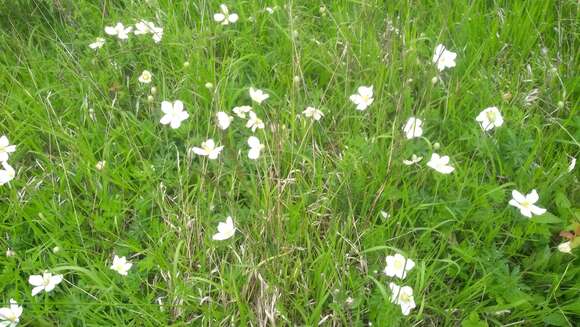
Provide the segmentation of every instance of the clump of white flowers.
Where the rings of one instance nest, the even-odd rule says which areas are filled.
[[[120,40],[126,40],[129,38],[129,34],[133,31],[133,27],[129,26],[130,27],[126,27],[120,22],[119,22],[114,26],[106,26],[104,30],[106,34],[113,36],[115,36]]]

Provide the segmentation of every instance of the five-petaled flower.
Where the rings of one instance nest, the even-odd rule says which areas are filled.
[[[449,174],[454,171],[455,168],[450,165],[449,164],[450,158],[447,156],[441,156],[437,153],[433,153],[431,158],[427,165],[428,166],[439,172],[443,174]]]
[[[415,265],[414,261],[406,258],[398,253],[393,256],[386,256],[386,266],[384,270],[385,275],[392,277],[397,277],[403,280],[406,276],[407,272],[411,270]]]
[[[172,103],[168,101],[163,101],[161,105],[161,109],[164,115],[159,122],[164,125],[170,124],[171,128],[175,129],[179,128],[182,122],[190,116],[184,109],[183,101],[177,100]]]
[[[447,68],[451,68],[456,66],[455,60],[457,56],[457,54],[453,52],[447,50],[445,46],[440,44],[435,47],[433,58],[433,63],[436,64],[439,71],[442,71]]]
[[[236,13],[230,13],[228,8],[225,4],[221,4],[220,7],[220,13],[215,13],[213,17],[215,21],[224,25],[232,24],[238,21],[239,17]]]
[[[121,275],[126,276],[128,275],[128,272],[130,268],[131,268],[133,264],[127,260],[125,256],[121,257],[116,256],[115,254],[113,260],[111,267],[110,265],[110,269],[115,271]]]
[[[19,318],[23,311],[23,307],[18,305],[18,304],[14,299],[10,299],[10,306],[6,307],[0,308],[0,327],[16,327],[19,322]]]
[[[407,139],[410,139],[422,136],[423,132],[422,125],[422,120],[414,117],[410,117],[407,122],[403,128],[404,133],[405,133]]]
[[[152,22],[147,21],[145,20],[141,20],[141,21],[135,24],[135,29],[134,34],[137,35],[142,35],[149,34],[149,33],[153,35],[152,37],[155,43],[159,43],[161,40],[163,36],[163,29],[162,27],[158,27]]]
[[[251,106],[244,105],[246,106],[238,106],[233,108],[232,111],[240,118],[244,119],[246,118],[246,114],[253,110]]]
[[[252,100],[253,101],[259,104],[260,104],[264,101],[269,98],[269,94],[265,93],[264,91],[260,89],[256,89],[252,87],[250,87],[249,92],[250,97]]]
[[[319,121],[324,115],[322,111],[314,107],[310,107],[312,106],[308,107],[302,112],[302,115],[308,118],[310,118],[316,121]]]
[[[122,23],[118,22],[114,27],[110,26],[106,26],[104,30],[105,30],[105,33],[112,36],[116,36],[117,38],[121,40],[125,40],[129,38],[129,33],[131,33],[133,29],[133,27],[129,26],[130,27],[125,27]]]
[[[257,117],[257,115],[252,111],[250,111],[249,114],[249,118],[246,124],[246,127],[249,128],[254,132],[259,128],[260,129],[264,129],[265,127],[265,125],[261,119]]]
[[[10,145],[9,139],[4,135],[0,137],[0,162],[7,161],[9,158],[9,154],[15,152],[16,150],[16,146],[14,145]]]
[[[152,74],[148,70],[144,70],[139,77],[138,80],[141,83],[147,84],[151,83],[152,79]]]
[[[523,194],[516,190],[512,190],[512,198],[509,202],[509,204],[519,209],[521,214],[526,217],[530,218],[534,215],[541,215],[545,213],[546,209],[534,205],[539,199],[539,195],[534,188],[530,193],[524,196]]]
[[[15,171],[12,166],[8,164],[9,163],[5,161],[1,162],[1,163],[4,169],[0,169],[0,185],[3,185],[9,182],[14,179],[16,174]]]
[[[416,306],[413,295],[413,291],[411,287],[407,286],[400,286],[393,283],[388,283],[392,293],[391,302],[400,305],[403,315],[409,315],[410,311]]]
[[[220,129],[225,130],[229,127],[234,118],[233,116],[227,114],[227,113],[221,111],[216,113],[217,124]]]
[[[261,144],[258,138],[254,136],[250,136],[247,142],[250,148],[249,152],[248,153],[248,158],[254,160],[258,159],[260,157],[261,151],[266,147],[262,144]]]
[[[213,235],[212,239],[215,240],[225,240],[231,238],[235,233],[236,229],[234,225],[233,220],[231,216],[228,216],[225,222],[219,222],[217,227],[218,231],[217,233]]]
[[[349,97],[350,101],[354,103],[357,107],[355,108],[360,111],[366,110],[368,106],[372,104],[374,100],[373,95],[373,86],[361,86],[357,89],[357,93],[352,95]]]
[[[420,157],[415,154],[412,154],[411,160],[403,160],[403,164],[408,165],[412,165],[419,162],[424,158],[422,157]]]
[[[52,273],[46,271],[41,275],[31,275],[28,280],[31,285],[35,286],[32,290],[31,294],[34,296],[43,291],[47,293],[51,292],[63,279],[63,275],[52,275]]]
[[[476,117],[476,121],[480,123],[481,127],[484,131],[489,131],[494,128],[503,125],[504,120],[498,108],[496,107],[488,107],[480,112],[478,116]]]
[[[209,139],[203,142],[202,141],[201,147],[192,147],[191,150],[194,153],[201,156],[207,156],[209,160],[210,159],[212,160],[217,159],[218,156],[224,147],[220,146],[216,147],[216,145],[213,139]]]
[[[89,48],[94,49],[98,49],[102,47],[105,43],[105,39],[101,37],[97,37],[95,41],[94,42],[89,44]]]

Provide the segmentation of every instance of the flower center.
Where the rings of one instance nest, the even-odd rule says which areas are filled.
[[[405,302],[410,302],[410,298],[411,299],[409,295],[405,293],[401,293],[399,296],[400,301]]]
[[[487,117],[490,122],[494,122],[496,119],[496,113],[492,111],[488,111],[486,114]]]
[[[521,202],[520,201],[520,205],[525,208],[529,208],[531,204],[529,201],[525,200]]]
[[[403,268],[404,267],[404,263],[402,261],[398,260],[394,262],[394,264],[395,268],[399,270]]]

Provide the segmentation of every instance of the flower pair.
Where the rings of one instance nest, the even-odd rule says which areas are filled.
[[[411,287],[407,286],[400,286],[392,282],[388,284],[392,293],[391,299],[392,303],[400,305],[403,315],[409,315],[410,311],[416,307],[413,295],[413,291]],[[384,270],[385,275],[392,277],[396,277],[401,279],[405,279],[407,272],[414,268],[415,264],[413,260],[406,258],[398,253],[393,256],[386,256],[386,266]]]

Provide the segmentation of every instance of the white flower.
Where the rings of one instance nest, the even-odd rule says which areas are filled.
[[[260,104],[264,101],[269,98],[269,94],[266,93],[260,89],[255,89],[252,87],[250,87],[249,92],[249,94],[252,100],[257,103]]]
[[[127,261],[125,256],[119,257],[116,255],[114,255],[113,262],[111,266],[110,265],[110,269],[115,271],[121,275],[126,276],[128,275],[128,270],[132,267],[132,263]]]
[[[8,248],[6,252],[6,256],[8,257],[12,257],[16,255],[15,251],[11,250],[13,249]]]
[[[206,82],[204,86],[209,90],[213,88],[214,87],[213,83],[210,82]]]
[[[265,129],[265,125],[262,120],[258,118],[256,114],[252,111],[249,112],[249,117],[248,121],[246,125],[247,128],[251,128],[253,133],[254,132],[259,128],[260,129]]]
[[[223,146],[216,147],[215,143],[213,139],[209,139],[204,142],[202,142],[201,147],[194,147],[190,150],[198,155],[202,156],[206,156],[210,159],[212,160],[216,159],[223,148]]]
[[[216,117],[218,126],[220,129],[225,130],[229,127],[234,118],[233,116],[226,114],[228,113],[222,112],[221,111],[216,113]]]
[[[455,67],[456,64],[455,61],[457,54],[453,52],[447,50],[445,46],[440,44],[435,47],[433,58],[433,63],[436,64],[439,71],[443,71],[444,69],[449,68]]]
[[[421,121],[423,120],[414,117],[410,117],[407,122],[403,128],[403,130],[408,140],[409,139],[410,139],[422,136],[423,132],[423,130],[421,126],[423,122]]]
[[[386,219],[390,218],[391,215],[387,212],[383,210],[381,210],[380,213],[383,218]]]
[[[572,157],[570,163],[568,167],[568,172],[572,172],[574,169],[575,168],[577,159],[574,157]]]
[[[151,83],[152,79],[152,74],[148,70],[144,70],[140,76],[139,75],[138,81],[141,83],[147,84]]]
[[[406,277],[406,273],[412,269],[415,265],[414,261],[406,258],[398,253],[393,256],[386,256],[386,266],[384,270],[385,275],[392,277],[397,277],[403,279]]]
[[[4,135],[0,137],[0,162],[7,161],[9,158],[9,153],[12,153],[16,151],[16,146],[14,145],[10,145],[9,139]]]
[[[440,156],[436,153],[433,153],[431,158],[427,165],[428,166],[443,174],[448,174],[454,171],[455,168],[448,164],[450,160],[448,156]]]
[[[419,162],[424,158],[422,157],[420,157],[414,154],[413,154],[411,158],[411,160],[403,160],[403,164],[408,165],[412,165]]]
[[[562,243],[557,247],[560,252],[565,253],[571,253],[572,250],[571,245],[571,241],[567,241],[567,242]]]
[[[219,222],[217,229],[218,229],[218,233],[214,234],[212,238],[214,240],[225,240],[230,238],[234,235],[236,230],[231,216],[228,216],[225,222]]]
[[[498,127],[502,125],[504,121],[502,115],[497,107],[490,107],[481,111],[477,117],[476,116],[476,121],[478,121],[484,131],[488,131],[494,128],[494,127]]]
[[[41,275],[31,275],[28,280],[31,285],[35,286],[32,290],[32,297],[43,291],[47,293],[51,292],[63,279],[63,275],[52,275],[52,273],[46,271]]]
[[[534,205],[539,199],[539,195],[534,188],[530,193],[524,196],[523,194],[516,190],[512,191],[512,198],[509,202],[509,204],[519,209],[522,215],[530,218],[534,215],[543,215],[547,210]]]
[[[189,115],[184,109],[183,101],[177,100],[172,103],[168,101],[163,101],[161,105],[161,109],[165,115],[161,118],[160,123],[164,125],[170,124],[171,128],[176,129],[180,127],[182,121],[183,121],[189,117]]]
[[[156,27],[154,23],[148,21],[142,20],[134,25],[136,29],[134,33],[136,35],[142,35],[149,34],[149,33],[153,35],[153,39],[155,43],[159,43],[161,40],[163,36],[163,28],[159,27]]]
[[[248,158],[254,160],[258,159],[262,150],[263,150],[265,146],[261,144],[258,138],[254,136],[249,137],[249,138],[247,142],[250,147],[250,149],[248,153]]]
[[[97,37],[94,43],[89,44],[89,47],[92,49],[98,49],[102,47],[105,43],[105,39],[101,37]]]
[[[236,107],[235,107],[231,110],[240,118],[245,119],[246,117],[246,113],[248,113],[253,110],[251,106],[238,106]]]
[[[23,311],[23,307],[18,305],[18,304],[14,299],[10,299],[10,306],[8,307],[0,308],[0,327],[15,327],[19,322],[19,318]]]
[[[114,27],[108,26],[105,27],[105,33],[112,36],[117,36],[117,38],[121,40],[125,40],[128,39],[129,35],[133,29],[134,28],[130,26],[126,28],[125,28],[123,24],[119,22]]]
[[[366,110],[368,106],[370,106],[373,102],[374,101],[373,96],[373,86],[365,87],[367,86],[360,86],[357,90],[356,94],[351,95],[349,99],[356,105],[357,105],[356,109],[361,111]]]
[[[9,182],[15,178],[15,170],[5,161],[1,163],[4,169],[0,169],[0,185],[3,185]]]
[[[305,117],[310,118],[311,118],[316,121],[319,121],[324,115],[322,111],[314,107],[307,107],[302,113]]]
[[[96,169],[99,170],[99,171],[104,169],[106,165],[106,161],[102,160],[100,161],[98,161],[95,166]]]
[[[274,13],[274,9],[270,7],[266,7],[265,10],[267,12],[270,14],[273,14]]]
[[[220,8],[221,12],[219,13],[215,13],[213,17],[215,21],[220,23],[223,25],[227,25],[231,23],[235,23],[239,18],[239,17],[236,13],[232,13],[230,14],[228,9],[226,5],[221,3]]]
[[[393,283],[388,283],[392,293],[391,302],[400,305],[403,315],[409,315],[410,311],[416,307],[413,295],[413,291],[411,287],[407,286],[399,286]]]

